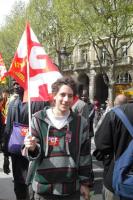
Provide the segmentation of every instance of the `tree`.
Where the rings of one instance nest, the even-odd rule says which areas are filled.
[[[36,33],[39,37],[40,42],[44,45],[48,53],[51,53],[51,56],[56,57],[58,57],[58,64],[61,65],[61,54],[62,48],[66,49],[67,52],[68,50],[70,54],[71,53],[79,38],[79,36],[76,31],[72,28],[73,24],[73,23],[70,19],[73,17],[71,7],[71,2],[73,1],[67,0],[56,0],[52,1],[42,0],[32,0],[29,5],[27,12],[29,17],[29,21],[30,21],[32,26]]]
[[[11,12],[7,17],[5,24],[0,31],[1,50],[5,59],[5,63],[10,64],[19,41],[24,29],[26,20],[28,20],[42,45],[44,45],[47,52],[51,54],[54,57],[58,56],[58,64],[60,65],[61,55],[61,51],[64,46],[68,52],[68,47],[71,54],[74,47],[73,46],[77,43],[74,41],[78,41],[78,34],[71,27],[73,24],[69,22],[72,15],[72,12],[70,8],[71,4],[70,0],[66,1],[66,0],[61,1],[57,0],[51,1],[51,5],[47,0],[30,0],[27,7],[20,1],[16,1],[13,8]],[[76,40],[73,39],[76,38]]]
[[[67,52],[72,53],[75,46],[80,43],[85,42],[91,43],[96,53],[100,71],[103,75],[105,81],[108,85],[110,89],[109,97],[112,101],[113,97],[113,91],[116,78],[116,72],[115,68],[120,58],[120,52],[122,49],[126,52],[132,43],[132,34],[133,26],[132,22],[133,4],[132,0],[72,0],[30,0],[27,7],[24,6],[20,0],[18,4],[16,4],[11,13],[8,17],[5,25],[0,31],[0,41],[1,45],[0,50],[2,52],[5,62],[9,65],[11,62],[11,58],[13,58],[14,53],[24,29],[26,20],[28,20],[42,45],[44,45],[46,50],[53,58],[58,57],[58,61],[57,63],[60,67],[61,63],[61,51],[63,47]],[[109,80],[106,79],[106,75],[105,71],[109,71]],[[108,61],[108,67],[105,68],[104,60]],[[103,52],[100,54],[101,50]]]
[[[132,18],[133,8],[133,2],[129,0],[95,0],[97,1],[89,0],[90,1],[84,0],[73,0],[73,8],[74,12],[78,15],[78,21],[80,18],[80,22],[82,26],[81,34],[85,39],[87,35],[88,40],[92,43],[96,53],[100,68],[101,73],[105,76],[105,70],[109,70],[110,77],[108,82],[106,81],[109,87],[109,97],[112,101],[114,97],[114,85],[116,81],[116,77],[115,70],[116,66],[119,61],[120,57],[120,53],[126,42],[126,49],[129,48],[133,41],[133,22]],[[104,64],[103,60],[105,57],[106,53],[106,58],[108,62],[108,67],[104,69]],[[103,51],[102,59],[99,53],[102,47]]]
[[[25,7],[24,3],[20,0],[15,2],[13,7],[11,11],[7,16],[5,22],[5,24],[1,27],[0,32],[0,52],[2,53],[4,61],[8,69],[10,65],[13,58],[18,45],[19,41],[24,30],[25,22]]]

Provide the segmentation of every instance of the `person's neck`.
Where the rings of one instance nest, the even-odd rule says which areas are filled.
[[[52,110],[53,113],[55,117],[62,117],[68,114],[69,112],[70,111],[62,112],[56,108],[54,107]]]

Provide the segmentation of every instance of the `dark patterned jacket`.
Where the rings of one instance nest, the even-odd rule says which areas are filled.
[[[124,152],[132,138],[129,133],[127,129],[120,119],[113,111],[109,111],[104,118],[102,122],[98,128],[95,134],[95,138],[96,150],[94,154],[98,160],[102,160],[103,162],[104,168],[104,172],[103,176],[104,180],[104,184],[109,190],[113,192],[112,183],[112,179],[114,163],[114,160],[119,158],[123,152]],[[129,103],[121,106],[120,107],[122,110],[126,115],[131,123],[132,125],[133,123],[133,103]]]
[[[39,150],[37,155],[36,152],[29,154],[32,161],[30,166],[27,180],[28,184],[32,183],[33,190],[37,193],[42,194],[49,193],[47,194],[64,195],[69,195],[79,190],[81,184],[85,184],[91,187],[93,180],[92,179],[91,159],[89,143],[90,138],[89,138],[87,122],[82,116],[78,116],[72,112],[68,118],[68,123],[61,129],[56,129],[48,118],[45,110],[37,113],[33,115],[32,122],[32,135],[38,139],[39,146]]]

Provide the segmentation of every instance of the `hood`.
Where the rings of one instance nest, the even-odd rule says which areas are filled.
[[[49,106],[46,106],[44,109],[39,111],[32,115],[34,116],[34,117],[38,119],[46,122],[46,123],[51,125],[52,127],[52,124],[50,120],[49,119],[46,114],[46,110],[50,108]],[[70,114],[68,118],[68,119],[69,124],[71,120],[72,121],[74,113],[70,110]]]

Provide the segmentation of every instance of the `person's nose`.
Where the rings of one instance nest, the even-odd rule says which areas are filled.
[[[68,101],[69,99],[70,98],[66,95],[64,98],[64,101]]]

